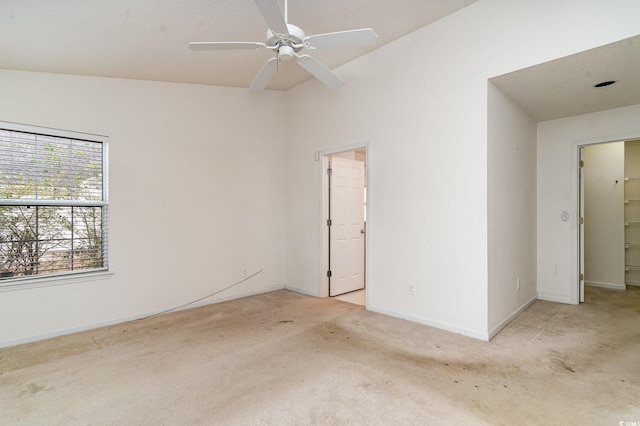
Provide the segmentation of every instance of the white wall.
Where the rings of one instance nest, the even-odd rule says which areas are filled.
[[[585,239],[584,248],[584,262],[585,284],[603,287],[625,289],[624,206],[624,171],[625,153],[624,142],[590,145],[584,148],[584,235]]]
[[[487,82],[489,78],[615,41],[640,33],[640,22],[629,12],[640,10],[640,4],[635,1],[569,1],[483,0],[337,69],[337,73],[348,82],[339,92],[331,92],[312,80],[287,92],[287,286],[320,295],[321,162],[314,162],[314,152],[368,141],[369,204],[367,289],[369,308],[485,339],[489,337],[487,203]],[[416,296],[407,295],[408,281],[415,284]],[[501,318],[492,318],[491,324],[500,324]]]
[[[539,298],[567,303],[577,303],[577,164],[577,145],[598,142],[611,142],[627,139],[633,134],[640,135],[640,105],[633,106],[538,123],[537,153],[538,195],[538,270],[537,277]],[[563,210],[570,212],[570,221],[564,222],[559,217]]]
[[[536,123],[529,115],[491,83],[489,83],[488,102],[488,294],[488,318],[490,334],[494,335],[520,312],[537,299],[536,272]]]
[[[109,137],[110,195],[110,262],[113,273],[111,279],[0,293],[0,346],[143,315],[176,306],[210,294],[244,278],[244,268],[249,275],[263,268],[263,273],[205,302],[283,287],[285,282],[284,257],[284,92],[267,92],[256,95],[242,89],[20,72],[0,71],[0,120],[105,135]]]

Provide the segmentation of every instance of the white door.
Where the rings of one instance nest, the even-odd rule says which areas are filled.
[[[365,237],[364,208],[364,193],[365,171],[363,162],[339,157],[332,157],[331,162],[329,205],[329,211],[331,224],[329,240],[330,260],[330,288],[329,295],[334,296],[364,288],[364,245]]]

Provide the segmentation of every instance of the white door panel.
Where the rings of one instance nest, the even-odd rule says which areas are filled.
[[[363,212],[365,175],[363,162],[334,156],[331,160],[330,211],[331,226],[330,231],[330,297],[364,288],[364,217]]]

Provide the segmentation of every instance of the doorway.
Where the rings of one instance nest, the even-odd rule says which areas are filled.
[[[585,285],[625,291],[627,285],[638,285],[640,268],[640,141],[626,139],[619,141],[607,141],[581,145],[577,146],[578,150],[578,255],[578,279],[577,302],[584,302]]]
[[[323,285],[322,294],[348,302],[366,306],[366,254],[367,182],[367,150],[365,146],[342,151],[323,153],[323,209],[322,222],[323,236],[322,259]]]

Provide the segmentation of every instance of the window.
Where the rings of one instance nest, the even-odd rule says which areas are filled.
[[[70,274],[108,269],[107,248],[107,142],[105,137],[32,127],[0,122],[0,286],[14,280],[45,276]]]

